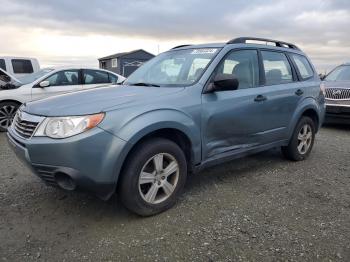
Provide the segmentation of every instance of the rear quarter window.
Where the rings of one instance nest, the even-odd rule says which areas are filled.
[[[13,72],[19,74],[24,74],[33,73],[33,68],[32,64],[30,60],[18,59],[12,59]]]
[[[309,62],[305,56],[295,54],[291,54],[292,58],[302,79],[305,80],[313,76],[314,74],[313,70]]]
[[[6,67],[5,60],[4,59],[0,59],[0,68],[4,70],[5,71],[6,71]]]

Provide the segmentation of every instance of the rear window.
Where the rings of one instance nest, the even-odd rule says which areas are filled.
[[[5,71],[6,71],[6,67],[5,60],[4,59],[0,59],[0,68],[4,70]]]
[[[293,78],[291,66],[285,54],[284,53],[265,51],[261,51],[262,55],[265,73],[266,85],[275,85],[288,83],[293,82]]]
[[[33,73],[33,69],[32,64],[30,60],[18,59],[12,59],[13,72],[17,74],[24,74]]]
[[[314,73],[309,62],[306,57],[302,56],[303,55],[292,54],[292,58],[295,63],[300,74],[303,80],[307,79],[313,76],[314,74]]]

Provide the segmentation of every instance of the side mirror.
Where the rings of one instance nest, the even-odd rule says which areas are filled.
[[[43,81],[39,83],[39,86],[43,88],[50,86],[50,82],[48,81]]]
[[[319,74],[320,81],[321,79],[323,81],[326,77],[326,75],[324,74]]]
[[[230,74],[220,74],[216,75],[213,81],[210,85],[207,91],[208,92],[224,91],[228,91],[237,90],[239,86],[239,82],[237,78],[234,75]]]

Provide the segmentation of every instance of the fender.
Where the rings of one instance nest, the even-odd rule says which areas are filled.
[[[191,116],[181,111],[174,109],[164,108],[162,109],[150,110],[137,115],[131,118],[125,122],[119,125],[118,129],[111,129],[110,126],[101,126],[102,129],[113,134],[123,140],[127,142],[122,151],[116,159],[116,172],[117,174],[116,181],[118,181],[119,174],[122,166],[128,154],[134,145],[144,137],[153,132],[162,129],[175,129],[185,134],[191,143],[192,149],[192,154],[194,158],[194,163],[199,163],[201,160],[201,148],[200,127]]]
[[[158,109],[156,110],[148,111],[132,119],[122,126],[116,135],[126,141],[132,144],[136,144],[140,139],[150,133],[160,129],[169,128],[176,129],[180,131],[186,135],[190,141],[192,146],[193,154],[196,162],[197,158],[196,156],[200,157],[201,147],[200,132],[199,125],[195,123],[192,117],[178,110],[174,109]]]
[[[23,88],[23,86],[13,89],[3,90],[0,89],[0,102],[10,101],[20,103],[18,104],[23,104],[26,102],[30,101],[31,97],[31,96],[30,92],[26,92],[25,88]]]
[[[299,120],[305,111],[311,109],[316,112],[319,122],[319,127],[323,121],[323,117],[321,113],[322,111],[323,113],[323,109],[321,109],[317,102],[314,98],[308,97],[301,101],[296,109],[288,126],[288,141],[292,136],[295,128]]]

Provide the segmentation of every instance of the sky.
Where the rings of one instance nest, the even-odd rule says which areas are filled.
[[[320,73],[328,71],[340,63],[350,61],[350,0],[309,0],[305,1],[285,0],[253,0],[249,1],[241,0],[107,0],[0,0],[0,55],[37,57],[42,66],[75,65],[98,66],[97,58],[116,53],[139,49],[144,49],[154,54],[165,51],[177,45],[227,41],[240,36],[252,36],[276,39],[295,43],[309,56]]]

